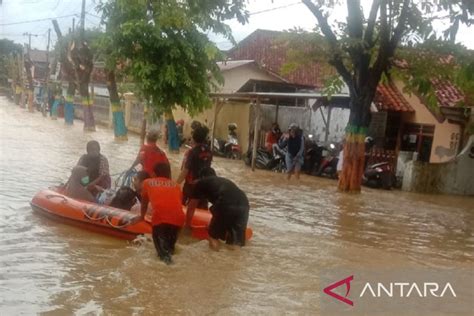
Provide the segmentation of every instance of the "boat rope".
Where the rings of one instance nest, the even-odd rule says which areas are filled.
[[[105,219],[103,218],[107,218],[107,214],[103,214],[105,215],[99,218],[95,218],[90,216],[89,215],[87,212],[88,209],[85,207],[83,207],[82,210],[85,216],[89,219],[93,221],[99,221]]]
[[[46,195],[47,200],[48,199],[55,198],[61,198],[62,200],[61,204],[67,204],[68,200],[64,196],[57,194],[50,194]]]
[[[87,211],[88,210],[85,206],[82,210],[85,216],[92,221],[98,221],[105,220],[106,223],[110,226],[114,228],[121,229],[132,224],[132,223],[130,220],[126,222],[122,225],[116,225],[112,223],[110,217],[111,217],[110,214],[105,214],[101,217],[95,218],[89,215]]]
[[[120,229],[130,225],[132,223],[129,221],[128,220],[125,224],[121,225],[114,225],[107,216],[106,219],[107,224],[108,224],[114,228],[116,228]]]

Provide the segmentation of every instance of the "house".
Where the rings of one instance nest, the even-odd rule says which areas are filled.
[[[462,147],[463,127],[468,116],[463,108],[456,107],[457,102],[463,99],[462,94],[451,84],[444,82],[434,82],[438,101],[439,112],[429,108],[420,96],[404,92],[404,84],[398,81],[379,84],[372,108],[372,122],[368,133],[376,139],[376,145],[379,149],[378,155],[391,155],[394,159],[401,151],[409,156],[415,153],[415,158],[425,162],[440,163],[452,159]],[[321,64],[315,63],[306,64],[290,73],[285,73],[281,71],[284,64],[288,62],[288,53],[291,45],[282,40],[289,33],[261,30],[257,30],[226,53],[230,58],[255,60],[261,67],[281,77],[289,83],[298,84],[304,84],[317,90],[322,88],[324,80],[329,75],[335,74]],[[305,117],[310,116],[311,120],[305,131],[314,135],[321,141],[339,141],[343,138],[350,112],[347,107],[316,106],[308,103],[307,106],[318,111],[302,111]]]
[[[42,83],[46,81],[46,78],[48,74],[49,63],[49,59],[48,52],[46,51],[35,49],[30,49],[29,54],[30,58],[33,64],[32,71],[32,76],[35,81],[40,82]]]
[[[224,82],[216,92],[223,93],[246,92],[270,92],[293,93],[302,89],[310,89],[313,87],[306,85],[289,83],[287,79],[263,67],[254,60],[230,60],[218,63]],[[193,120],[197,120],[207,125],[211,130],[214,129],[214,134],[216,138],[223,139],[227,139],[228,130],[227,126],[231,123],[236,123],[238,127],[237,131],[239,142],[243,149],[247,150],[251,133],[252,111],[250,104],[248,100],[237,100],[233,99],[221,104],[215,104],[210,108],[197,115],[192,117],[181,108],[176,108],[173,112],[175,120],[184,120],[185,124],[183,130],[185,137],[190,137],[190,126]],[[298,104],[298,97],[290,100],[286,99],[279,101],[281,106]],[[265,102],[272,104],[278,103],[275,99],[270,99]],[[270,126],[272,120],[262,124]],[[215,128],[213,123],[217,121]],[[301,106],[304,104],[299,100]]]

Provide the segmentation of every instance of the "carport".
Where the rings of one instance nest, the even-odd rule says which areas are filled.
[[[349,102],[350,98],[348,94],[335,94],[329,97],[317,92],[300,92],[292,93],[270,92],[236,92],[234,93],[211,93],[210,97],[214,99],[215,104],[214,121],[212,132],[212,139],[214,139],[217,115],[224,104],[230,100],[241,100],[248,101],[254,104],[255,108],[255,117],[253,129],[252,152],[252,156],[251,167],[253,172],[255,169],[255,164],[258,141],[258,135],[261,125],[261,101],[273,102],[276,106],[275,121],[278,121],[280,103],[284,103],[286,107],[289,101],[293,100],[294,107],[309,107],[309,100],[315,100],[313,107],[314,112],[320,109],[326,129],[326,141],[329,127],[331,112],[331,107],[349,107]],[[321,107],[327,105],[329,110],[327,117],[324,117]]]

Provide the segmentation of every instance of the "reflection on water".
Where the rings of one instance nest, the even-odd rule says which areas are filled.
[[[87,140],[96,139],[101,143],[102,151],[109,159],[112,174],[128,168],[136,154],[139,140],[132,135],[127,143],[114,142],[111,131],[100,128],[96,133],[83,133],[81,121],[72,127],[65,126],[61,120],[52,121],[14,106],[1,97],[0,102],[1,180],[0,243],[0,314],[11,315],[42,312],[46,315],[87,314],[141,315],[156,314],[272,314],[290,311],[302,314],[317,314],[320,287],[318,274],[321,269],[337,266],[360,267],[471,267],[474,260],[474,198],[468,198],[412,194],[366,189],[362,195],[347,195],[336,192],[334,181],[304,176],[299,184],[285,181],[281,175],[260,171],[253,173],[239,162],[216,158],[215,166],[218,173],[234,180],[247,192],[252,206],[250,224],[254,230],[254,239],[240,251],[210,252],[205,241],[180,240],[174,266],[167,267],[158,260],[151,242],[147,241],[139,245],[95,234],[49,220],[32,213],[28,203],[36,191],[66,180],[70,170],[84,151]],[[170,155],[175,174],[182,155]]]

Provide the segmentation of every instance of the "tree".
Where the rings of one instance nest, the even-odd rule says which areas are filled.
[[[22,53],[22,48],[20,44],[16,44],[12,41],[7,39],[0,39],[0,85],[4,86],[8,86],[8,80],[9,78],[18,83],[19,79],[18,66],[12,65],[12,63],[16,63],[15,57]]]
[[[106,32],[101,34],[99,38],[93,43],[97,50],[97,58],[105,63],[105,72],[111,108],[112,109],[114,133],[115,138],[119,140],[127,140],[127,129],[125,123],[125,117],[118,90],[117,79],[117,73],[121,74],[118,68],[118,62],[120,61],[110,34],[112,32],[111,28],[116,27],[120,24],[116,22],[116,16],[110,16],[107,24],[106,25]]]
[[[93,69],[93,63],[94,49],[90,48],[88,43],[96,41],[100,35],[101,31],[94,29],[85,31],[83,36],[77,33],[63,35],[56,20],[52,20],[58,39],[56,46],[56,53],[61,64],[61,70],[63,78],[68,82],[68,87],[67,91],[66,102],[73,103],[76,90],[80,93],[84,114],[84,130],[95,131],[95,123],[92,108],[94,100],[90,98],[89,89],[90,80]]]
[[[328,61],[335,69],[349,89],[351,113],[346,131],[346,141],[344,149],[344,164],[338,187],[341,191],[360,192],[362,174],[364,169],[365,146],[364,141],[370,121],[370,106],[375,95],[377,87],[382,78],[392,72],[397,49],[401,45],[416,48],[429,38],[431,42],[442,41],[452,47],[460,23],[471,24],[473,21],[474,3],[469,1],[451,0],[428,1],[424,0],[373,0],[368,17],[365,17],[359,0],[347,0],[347,22],[338,24],[338,28],[332,27],[328,21],[330,9],[343,2],[335,0],[301,0],[316,18],[320,33],[324,36],[327,45]],[[432,98],[434,93],[427,73],[420,73],[413,87],[424,88],[425,95]],[[433,26],[434,22],[448,18],[452,24],[445,30],[443,38],[437,38]],[[454,71],[438,72],[435,66],[430,68],[444,79],[456,76]],[[433,58],[438,64],[440,55],[427,53],[425,57]],[[457,69],[459,74],[471,64],[472,60]],[[406,50],[406,58],[410,57],[409,50]],[[408,76],[413,80],[413,73]],[[413,60],[409,58],[408,65]],[[427,52],[432,50],[425,47]]]
[[[116,0],[101,3],[99,7],[107,30],[108,46],[111,50],[109,56],[113,57],[110,66],[119,65],[132,79],[141,95],[157,114],[165,113],[169,115],[174,107],[179,105],[192,114],[201,111],[211,105],[209,94],[213,86],[220,77],[216,61],[220,52],[207,37],[206,32],[211,31],[222,34],[231,39],[230,28],[222,22],[235,16],[242,22],[246,21],[243,0],[165,0],[146,0],[134,1]]]

